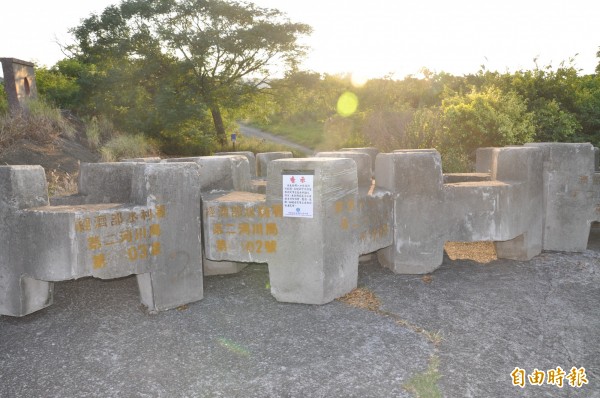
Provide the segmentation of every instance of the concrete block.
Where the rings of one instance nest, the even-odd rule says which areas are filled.
[[[135,163],[125,162],[109,162],[105,163],[81,163],[78,184],[78,195],[81,201],[79,204],[88,203],[88,204],[99,203],[130,203],[133,172],[136,166]]]
[[[374,177],[375,173],[375,163],[377,155],[380,153],[379,149],[378,149],[374,147],[364,147],[360,148],[343,148],[339,150],[345,152],[350,151],[348,152],[364,153],[369,155],[371,162],[371,169],[372,177]]]
[[[445,218],[449,228],[447,240],[456,241],[495,241],[498,257],[522,260],[527,260],[541,252],[541,243],[542,213],[540,204],[542,200],[542,152],[534,148],[514,147],[505,148],[495,148],[492,152],[492,166],[491,181],[485,182],[457,183],[444,185]]]
[[[368,154],[359,152],[347,151],[338,151],[334,152],[320,152],[315,155],[315,157],[324,157],[345,158],[349,158],[355,161],[357,167],[358,179],[358,183],[359,187],[363,187],[370,188],[372,184],[372,171],[371,158]]]
[[[544,168],[543,175],[544,192],[543,203],[544,213],[543,236],[543,248],[547,250],[568,251],[586,251],[589,235],[591,222],[595,219],[594,212],[594,149],[590,143],[581,144],[567,143],[532,143],[525,146],[540,148],[543,153]]]
[[[441,157],[438,152],[426,151],[405,151],[393,153],[380,153],[376,158],[375,177],[377,187],[390,191],[394,196],[394,237],[392,245],[377,252],[380,263],[396,273],[418,274],[431,272],[439,266],[443,259],[443,246],[446,232],[440,227],[439,217],[443,202]]]
[[[168,163],[166,164],[154,164],[138,165],[135,171],[132,192],[132,198],[135,203],[150,207],[162,205],[169,213],[162,218],[161,229],[165,231],[160,237],[163,257],[157,256],[151,259],[152,271],[137,276],[138,284],[143,304],[149,308],[158,311],[177,307],[203,298],[202,246],[200,202],[200,192],[194,188],[200,184],[200,169],[198,165],[189,163]]]
[[[159,157],[144,157],[140,158],[128,158],[120,159],[120,162],[133,162],[138,163],[136,162],[147,163],[157,163],[161,162],[162,159]]]
[[[29,276],[24,273],[24,257],[30,250],[26,243],[21,241],[21,222],[20,211],[28,208],[48,205],[47,186],[45,174],[43,168],[39,166],[0,166],[0,314],[18,316],[38,310],[52,304],[53,298],[53,285],[45,281],[39,281]]]
[[[214,191],[249,191],[251,188],[251,169],[248,160],[248,156],[236,155],[227,155],[179,158],[172,158],[164,160],[167,162],[192,162],[198,164],[200,168],[200,185],[199,189],[204,193],[208,193]]]
[[[204,201],[204,213],[205,253],[208,260],[268,263],[271,289],[273,296],[280,301],[313,304],[324,304],[347,293],[356,287],[359,250],[357,231],[353,228],[359,216],[357,201],[358,186],[355,161],[345,158],[309,158],[305,159],[279,159],[269,163],[267,191],[267,196],[248,192],[232,192],[225,194],[215,194]],[[300,217],[285,216],[283,196],[284,185],[287,189],[297,189],[305,194],[312,193],[310,211]],[[340,203],[347,207],[341,210]]]
[[[493,166],[493,159],[494,147],[487,147],[483,148],[478,148],[476,151],[476,160],[475,171],[478,173],[491,173]]]
[[[213,155],[217,156],[221,156],[238,155],[244,156],[248,159],[249,167],[251,178],[253,178],[257,176],[257,172],[256,167],[257,167],[256,158],[254,153],[249,151],[239,151],[235,152],[218,152]]]
[[[378,256],[381,263],[398,273],[428,273],[440,266],[443,258],[443,246],[446,241],[495,241],[499,258],[529,259],[541,252],[542,198],[542,152],[534,148],[515,147],[489,149],[490,173],[457,176],[462,182],[443,183],[440,155],[434,150],[406,150],[378,155],[376,166],[376,185],[394,194],[394,237],[392,245],[378,251]]]
[[[355,161],[347,157],[333,158],[322,157],[306,159],[279,159],[269,163],[267,195],[245,192],[216,193],[204,197],[204,229],[206,258],[217,264],[222,261],[253,262],[265,263],[269,265],[272,295],[279,301],[319,304],[326,303],[352,290],[356,285],[358,260],[359,254],[371,253],[392,243],[392,218],[393,202],[391,193],[372,187],[359,190]],[[311,192],[313,201],[309,216],[299,217],[286,217],[284,210],[283,189],[290,189],[290,183],[304,192]],[[369,156],[362,154],[353,154],[364,158]]]
[[[389,246],[393,243],[394,231],[394,197],[391,192],[374,187],[370,187],[369,191],[359,188],[358,203],[357,208],[358,214],[354,225],[349,226],[353,229],[354,234],[358,236],[358,249],[360,254],[374,253],[378,250]],[[343,217],[342,222],[343,229],[347,224]],[[336,202],[336,212],[338,209],[338,205]],[[350,211],[347,205],[346,211]]]
[[[282,210],[281,203],[267,204],[265,195],[247,192],[231,192],[207,195],[203,198],[204,242],[206,258],[219,264],[210,263],[214,269],[226,260],[240,262],[267,262],[273,252],[278,249],[278,240],[280,233],[279,222],[282,216]],[[229,264],[222,264],[223,274],[236,266]]]
[[[357,287],[358,255],[357,237],[350,228],[341,228],[343,213],[336,212],[336,202],[356,202],[358,191],[356,163],[352,159],[336,158],[309,158],[305,159],[282,159],[269,162],[267,194],[267,204],[283,204],[283,190],[289,176],[294,173],[314,176],[313,189],[313,218],[282,217],[280,221],[278,249],[268,263],[272,295],[279,301],[313,304],[324,304],[344,295]]]
[[[293,158],[292,152],[287,152],[271,152],[259,153],[256,155],[257,169],[257,176],[263,178],[267,178],[267,173],[268,163],[274,160],[281,159],[289,158]]]
[[[27,315],[52,303],[52,282],[91,276],[107,279],[137,274],[142,303],[152,312],[171,308],[201,299],[203,294],[199,193],[198,166],[192,163],[166,164],[122,163],[120,167],[106,163],[104,173],[92,166],[83,181],[89,195],[80,195],[84,203],[95,197],[101,200],[118,195],[103,190],[112,187],[104,178],[105,173],[126,170],[130,177],[127,203],[102,203],[65,206],[48,206],[44,173],[41,167],[29,169],[11,168],[0,171],[1,184],[18,189],[2,189],[3,195],[13,197],[7,201],[21,206],[5,206],[4,199],[0,204],[0,212],[12,228],[9,239],[10,251],[2,254],[0,266],[0,313],[17,316]],[[99,175],[100,182],[94,183],[91,174]],[[27,182],[28,186],[18,186],[20,182]],[[126,178],[119,174],[118,180]]]
[[[206,156],[202,157],[174,158],[167,159],[167,162],[193,162],[199,165],[200,169],[200,185],[199,189],[202,197],[202,207],[206,206],[206,200],[212,195],[217,195],[233,191],[251,191],[253,187],[250,172],[250,167],[247,156],[237,155]],[[214,275],[229,274],[241,271],[247,265],[239,262],[223,261],[214,261],[205,257],[205,249],[203,249],[203,262],[206,275]],[[203,224],[207,223],[206,217],[203,217]],[[206,247],[206,239],[202,244]]]

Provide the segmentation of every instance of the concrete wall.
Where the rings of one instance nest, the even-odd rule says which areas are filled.
[[[114,278],[136,273],[142,302],[154,312],[203,298],[203,276],[238,272],[249,262],[268,263],[272,295],[279,301],[322,305],[356,288],[359,255],[377,252],[380,263],[397,273],[425,274],[434,270],[442,263],[445,241],[494,241],[498,257],[527,260],[544,250],[585,251],[591,223],[600,220],[600,172],[596,172],[596,150],[589,144],[560,144],[556,143],[481,149],[477,153],[477,173],[443,175],[440,154],[434,150],[401,150],[376,155],[374,183],[369,154],[359,151],[322,152],[313,158],[267,160],[266,193],[254,193],[248,156],[240,154],[160,160],[136,159],[118,163],[81,164],[78,194],[54,201],[57,205],[49,206],[44,171],[40,166],[0,166],[0,314],[22,316],[52,304],[52,282],[86,276]]]

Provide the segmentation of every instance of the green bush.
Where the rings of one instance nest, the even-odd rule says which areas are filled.
[[[155,156],[158,154],[156,147],[152,142],[142,135],[120,135],[113,138],[100,148],[100,151],[103,161],[107,162],[111,162],[126,158],[133,158]]]
[[[0,84],[0,115],[2,115],[8,112],[8,102],[7,95],[4,88],[4,84],[2,81]]]
[[[96,149],[106,143],[119,134],[109,119],[101,115],[98,117],[94,116],[90,118],[84,118],[84,131],[88,147],[92,149]]]

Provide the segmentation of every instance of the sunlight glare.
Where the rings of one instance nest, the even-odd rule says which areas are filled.
[[[338,114],[344,117],[348,117],[355,113],[358,107],[358,97],[353,93],[349,91],[345,91],[339,98],[337,104],[337,110]]]
[[[366,75],[357,72],[353,72],[351,75],[351,81],[352,85],[356,88],[359,88],[365,85],[369,79]]]

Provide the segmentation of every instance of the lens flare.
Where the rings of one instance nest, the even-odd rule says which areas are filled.
[[[348,117],[355,113],[358,107],[358,102],[359,104],[358,97],[354,93],[347,91],[342,94],[339,98],[337,104],[337,110],[338,114],[344,117]]]

